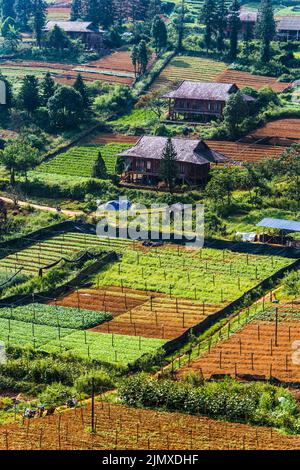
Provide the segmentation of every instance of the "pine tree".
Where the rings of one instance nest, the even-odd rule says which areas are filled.
[[[96,26],[100,25],[99,24],[100,16],[99,11],[99,7],[98,0],[88,0],[87,6],[87,10],[86,19],[87,20],[91,22]]]
[[[39,95],[38,85],[38,81],[36,77],[32,75],[26,75],[23,80],[22,83],[19,95],[19,99],[22,108],[26,110],[27,112],[32,113],[38,107],[40,102]]]
[[[102,156],[100,151],[99,150],[97,159],[95,162],[92,172],[92,177],[97,178],[105,179],[108,175],[107,174],[105,163]]]
[[[47,6],[44,0],[34,0],[33,26],[33,28],[35,35],[37,44],[39,48],[41,47],[43,34],[43,30],[46,23],[46,12]]]
[[[8,18],[8,17],[13,18],[15,18],[15,0],[1,0],[0,3],[0,8],[1,16],[2,20]]]
[[[71,12],[70,17],[71,21],[75,21],[79,19],[81,15],[81,9],[82,5],[81,4],[81,0],[72,0],[71,8]]]
[[[212,38],[215,25],[216,13],[216,7],[215,0],[205,0],[201,13],[201,19],[204,24],[205,27],[204,40],[206,47],[207,51],[211,48]]]
[[[84,104],[84,109],[86,109],[89,107],[90,103],[88,92],[87,88],[82,78],[81,74],[78,74],[76,80],[74,84],[74,89],[79,92],[82,98],[83,106]]]
[[[229,17],[230,39],[230,58],[231,60],[235,60],[237,56],[238,46],[238,34],[241,26],[241,22],[239,17],[240,11],[240,6],[238,0],[233,0],[233,1],[229,9]]]
[[[47,105],[48,101],[54,94],[56,89],[56,85],[51,75],[48,71],[41,83],[41,95],[42,103],[45,107]]]
[[[140,68],[139,72],[143,75],[146,71],[147,69],[149,58],[147,46],[145,40],[141,40],[138,47],[139,53],[139,64]]]
[[[215,24],[217,36],[217,47],[218,51],[222,52],[224,49],[224,32],[226,27],[227,21],[227,9],[225,4],[225,0],[217,0],[216,7]]]
[[[257,37],[261,40],[261,59],[263,63],[268,63],[271,57],[271,49],[270,44],[275,35],[276,31],[276,22],[275,24],[272,2],[271,0],[262,0],[261,3],[258,15],[258,19],[256,27],[256,33]]]
[[[185,15],[185,0],[182,0],[181,3],[180,9],[177,22],[177,30],[178,34],[177,45],[177,50],[180,51],[182,50],[183,46],[182,42],[183,42],[184,33]]]
[[[22,32],[28,30],[28,23],[31,15],[33,11],[33,1],[31,0],[15,0],[16,23]]]
[[[99,22],[103,28],[107,29],[113,24],[114,18],[113,1],[111,0],[99,0],[98,12],[99,16]]]
[[[137,75],[139,67],[139,50],[137,45],[134,45],[131,51],[131,59],[134,69],[135,76]]]
[[[171,138],[168,138],[165,147],[163,151],[162,158],[160,166],[160,176],[168,185],[169,190],[172,194],[174,188],[176,179],[178,175],[177,158],[177,154],[174,148]]]
[[[151,35],[153,39],[155,47],[156,54],[161,51],[161,49],[165,48],[167,44],[167,30],[164,21],[161,19],[159,15],[156,15],[153,20],[152,25],[151,31]]]

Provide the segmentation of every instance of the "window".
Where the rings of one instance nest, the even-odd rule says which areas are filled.
[[[151,170],[151,161],[148,160],[146,163],[146,166],[147,170]]]

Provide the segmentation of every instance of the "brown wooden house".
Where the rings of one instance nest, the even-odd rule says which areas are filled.
[[[68,36],[72,39],[80,39],[85,45],[89,49],[93,49],[99,52],[103,49],[103,37],[104,31],[97,28],[92,25],[94,24],[90,22],[72,21],[48,21],[45,27],[45,32],[50,32],[56,26],[65,31]]]
[[[257,22],[258,16],[258,12],[256,11],[250,11],[242,10],[244,11],[240,11],[239,15],[240,23],[240,27],[238,33],[238,35],[239,39],[243,39],[247,37],[251,39],[254,37],[254,32],[255,26]],[[230,13],[227,17],[227,23],[225,31],[225,37],[229,38],[230,36],[231,31],[230,24]]]
[[[124,160],[124,169],[122,177],[124,182],[145,185],[157,185],[160,180],[160,164],[167,141],[167,137],[143,136],[139,140],[133,147],[119,154]],[[172,141],[176,154],[178,169],[178,183],[187,184],[192,186],[203,185],[207,182],[211,164],[224,163],[229,160],[222,154],[210,149],[206,143],[200,140],[174,138]]]
[[[300,15],[298,16],[294,15],[296,16],[287,16],[281,17],[277,23],[277,38],[281,40],[292,40],[299,41],[300,39]]]
[[[218,118],[222,117],[225,105],[231,94],[238,92],[238,87],[234,84],[212,82],[192,81],[184,80],[177,89],[162,96],[169,100],[169,107],[168,118],[172,120],[181,120],[182,118],[188,120],[202,120],[207,121],[214,117]],[[246,101],[255,101],[252,97],[244,94],[243,96]]]

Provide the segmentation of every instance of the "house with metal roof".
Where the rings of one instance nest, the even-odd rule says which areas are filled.
[[[224,108],[231,94],[235,93],[240,89],[234,84],[213,82],[193,81],[185,80],[174,90],[163,95],[163,98],[168,99],[169,103],[169,111],[168,115],[169,119],[174,120],[186,119],[188,120],[200,118],[203,120],[208,120],[214,117],[220,118],[222,116]],[[244,99],[248,102],[252,102],[256,100],[248,95],[244,94]]]
[[[103,37],[104,31],[94,26],[92,22],[70,21],[48,21],[45,26],[44,31],[49,33],[56,26],[63,30],[71,39],[81,39],[88,49],[93,49],[99,51],[103,48]]]
[[[297,42],[300,38],[300,15],[297,15],[293,16],[285,16],[280,18],[277,24],[277,37],[282,40],[297,40]]]
[[[296,221],[284,219],[264,218],[258,224],[257,222],[257,227],[260,227],[264,229],[267,229],[268,233],[264,233],[259,237],[260,241],[270,243],[282,244],[296,247],[300,247],[299,240],[293,240],[288,234],[295,233],[300,233],[300,221]],[[270,231],[274,232],[276,233],[270,233]]]
[[[160,166],[164,151],[168,140],[166,137],[148,136],[143,136],[139,140],[133,147],[120,153],[118,156],[123,159],[124,167],[124,171],[122,177],[123,182],[132,183],[138,183],[146,185],[157,185],[161,179],[160,176]],[[213,150],[202,140],[173,138],[172,143],[175,151],[178,170],[178,179],[180,183],[194,186],[206,184],[211,164],[225,163],[229,160],[222,154]]]

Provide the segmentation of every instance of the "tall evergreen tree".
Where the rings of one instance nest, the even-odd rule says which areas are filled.
[[[153,20],[152,24],[151,33],[154,43],[156,54],[161,51],[161,49],[165,48],[167,44],[167,30],[164,22],[160,17],[159,15],[156,15]]]
[[[38,81],[36,77],[32,75],[26,75],[23,80],[22,83],[19,95],[19,100],[22,108],[29,113],[31,113],[36,110],[40,103],[38,84]]]
[[[46,106],[49,100],[54,94],[56,90],[56,85],[51,75],[48,71],[41,83],[41,97],[42,103],[45,107]]]
[[[139,60],[139,50],[137,45],[134,45],[131,51],[131,59],[134,69],[135,76],[136,76],[138,72]]]
[[[86,19],[87,20],[91,22],[96,26],[100,25],[99,24],[100,15],[99,14],[99,4],[98,0],[88,0],[87,4],[87,8]]]
[[[216,5],[215,0],[205,0],[203,7],[201,11],[201,19],[204,24],[205,27],[204,40],[206,47],[207,51],[211,48],[213,33],[215,25],[216,13]]]
[[[0,12],[2,20],[8,18],[8,17],[15,18],[15,0],[0,0]]]
[[[100,151],[98,152],[98,156],[93,167],[92,173],[92,177],[97,178],[105,179],[108,175],[107,174],[105,163]]]
[[[81,74],[78,74],[76,80],[74,84],[74,89],[78,92],[79,92],[82,98],[83,105],[86,110],[89,107],[90,103],[90,102],[87,88],[82,78]]]
[[[160,165],[160,176],[168,185],[169,190],[172,194],[174,188],[176,179],[178,175],[177,158],[177,154],[174,148],[171,138],[168,138],[165,147],[163,151],[162,158]]]
[[[216,29],[217,39],[217,47],[218,51],[222,52],[224,49],[224,36],[225,30],[227,23],[227,10],[225,2],[225,0],[217,0],[216,5],[215,25]]]
[[[182,50],[183,46],[184,29],[185,19],[185,0],[181,0],[181,4],[179,13],[177,21],[177,31],[178,35],[177,44],[177,50],[180,51]]]
[[[256,27],[256,33],[257,37],[261,40],[261,59],[263,63],[268,63],[271,57],[271,49],[270,44],[275,35],[276,31],[276,24],[274,19],[274,15],[273,8],[271,0],[261,0],[261,3],[258,15],[258,19]]]
[[[139,70],[140,74],[144,74],[146,72],[148,64],[149,58],[148,49],[145,40],[141,40],[138,47],[139,51]]]
[[[81,9],[82,5],[81,4],[81,0],[72,0],[71,8],[71,12],[70,17],[71,21],[75,21],[79,19],[81,15]]]
[[[233,1],[229,9],[229,17],[230,39],[230,58],[231,60],[235,60],[237,56],[238,46],[238,34],[241,26],[241,22],[239,17],[240,11],[240,5],[238,0],[233,0]]]
[[[15,0],[15,4],[16,22],[17,26],[19,27],[21,31],[25,31],[28,30],[28,23],[31,15],[33,11],[33,0]]]
[[[33,24],[33,28],[37,43],[38,47],[41,47],[43,35],[43,31],[46,23],[46,13],[47,5],[44,0],[34,0]]]
[[[113,1],[111,0],[99,0],[98,11],[99,18],[98,21],[103,28],[107,29],[112,25],[114,20],[114,16]]]

